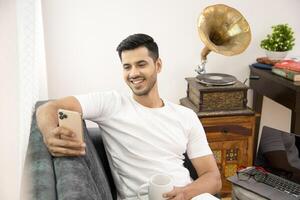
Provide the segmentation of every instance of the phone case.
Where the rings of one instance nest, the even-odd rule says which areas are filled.
[[[70,130],[76,135],[76,139],[83,142],[83,132],[82,117],[80,113],[73,111],[66,110],[62,109],[59,109],[57,115],[58,113],[58,118],[59,126],[62,127],[66,128]]]

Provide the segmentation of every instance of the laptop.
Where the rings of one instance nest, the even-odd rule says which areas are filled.
[[[254,166],[245,168],[239,172],[239,176],[237,175],[227,178],[232,184],[239,186],[247,190],[257,194],[265,198],[275,200],[300,200],[300,164],[299,151],[295,145],[296,137],[300,137],[299,135],[285,132],[270,127],[264,126],[262,132],[257,154],[254,160]],[[248,175],[248,179],[243,177],[242,175]],[[289,162],[288,166],[286,162]]]

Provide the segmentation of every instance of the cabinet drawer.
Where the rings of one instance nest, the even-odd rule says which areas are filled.
[[[248,137],[252,135],[252,129],[250,128],[238,125],[221,125],[223,126],[218,125],[216,126],[204,126],[204,130],[205,130],[208,141],[220,141],[237,140],[242,139],[246,137]]]
[[[201,123],[205,126],[228,125],[239,125],[245,127],[252,127],[254,120],[254,115],[252,116],[238,116],[216,117],[212,117],[200,118]]]

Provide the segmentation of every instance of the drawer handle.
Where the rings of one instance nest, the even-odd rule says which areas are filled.
[[[220,132],[226,134],[230,133],[234,133],[247,136],[251,136],[251,129],[243,127],[244,126],[234,125],[226,125],[224,126],[212,126],[204,127],[206,133],[207,132]]]
[[[229,132],[228,129],[224,128],[221,130],[222,133],[227,134]]]

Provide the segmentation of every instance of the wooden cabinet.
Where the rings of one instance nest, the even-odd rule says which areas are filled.
[[[185,78],[188,84],[187,91],[187,97],[180,99],[180,104],[192,109],[198,116],[205,130],[208,141],[216,159],[216,161],[222,177],[222,185],[221,195],[226,196],[231,193],[231,184],[225,179],[235,174],[238,168],[242,166],[249,166],[253,165],[253,137],[255,129],[255,116],[253,111],[247,107],[247,94],[248,86],[238,81],[234,85],[218,86],[201,85],[195,76],[191,78]]]
[[[226,179],[226,178],[235,174],[237,169],[242,166],[251,166],[253,162],[253,138],[255,127],[255,119],[254,115],[244,115],[239,116],[219,116],[199,118],[205,130],[208,141],[216,159],[216,161],[222,177],[222,186],[221,195],[224,196],[231,193],[231,185]]]

